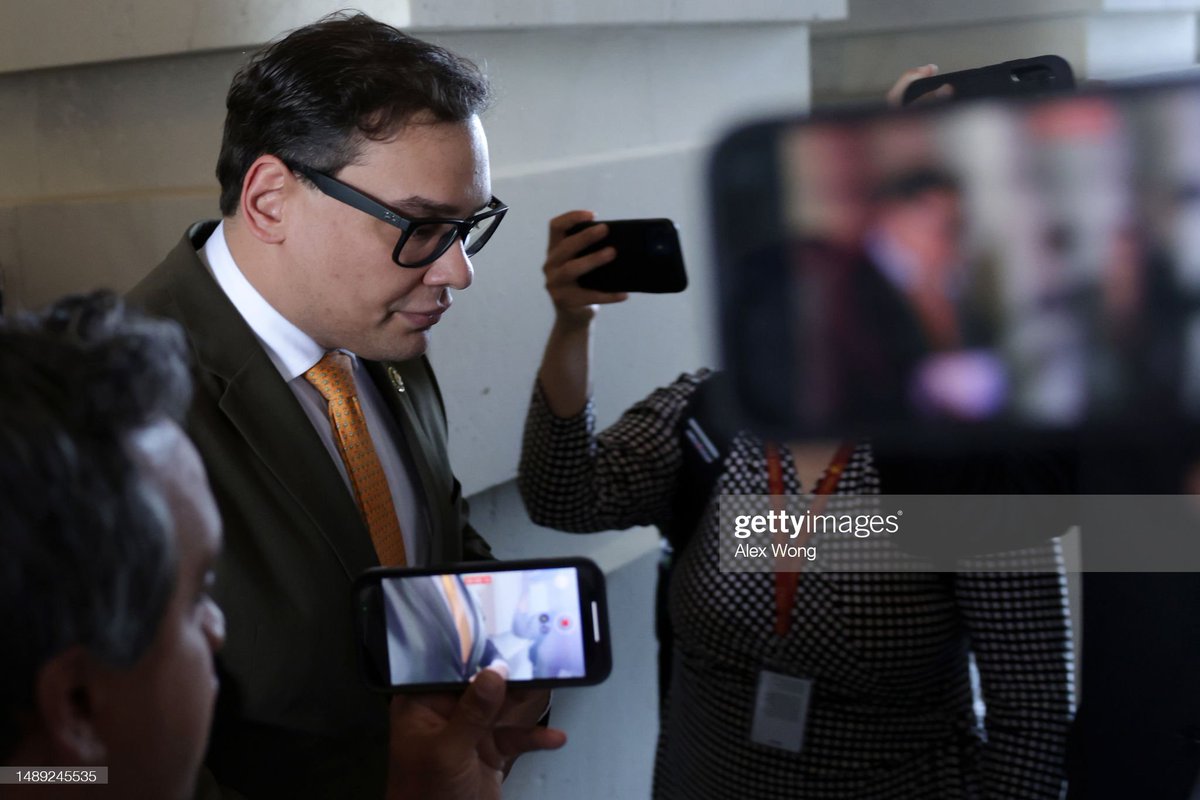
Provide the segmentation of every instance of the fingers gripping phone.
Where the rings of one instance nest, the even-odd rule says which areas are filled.
[[[1031,58],[1014,60],[978,68],[937,75],[915,81],[905,89],[902,104],[907,105],[947,84],[953,89],[952,99],[967,99],[977,97],[998,97],[1020,95],[1040,95],[1073,90],[1075,86],[1074,75],[1068,62],[1056,55],[1044,55]]]
[[[676,293],[686,289],[687,281],[677,229],[672,220],[660,218],[586,222],[572,227],[566,234],[572,235],[594,225],[603,224],[608,227],[608,236],[577,254],[583,256],[610,246],[617,250],[614,260],[590,271],[578,279],[578,284],[585,288],[608,292]]]
[[[557,687],[602,683],[612,669],[603,573],[591,560],[576,558],[502,562],[474,562],[435,568],[376,568],[361,575],[353,587],[360,663],[369,687],[383,693],[459,689],[482,668],[504,665],[510,682],[533,687]]]

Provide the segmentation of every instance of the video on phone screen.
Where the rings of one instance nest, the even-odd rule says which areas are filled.
[[[464,682],[481,669],[502,663],[507,666],[510,680],[581,678],[585,676],[583,635],[577,571],[574,567],[383,578],[381,584],[385,617],[389,675],[395,685]]]
[[[798,124],[787,130],[780,144],[787,269],[792,312],[786,335],[796,363],[788,378],[804,428],[821,430],[861,421],[882,425],[915,420],[1012,423],[1049,429],[1168,416],[1196,416],[1200,398],[1200,89],[1177,87],[1156,92],[1074,96],[1033,104],[976,103],[926,114]]]

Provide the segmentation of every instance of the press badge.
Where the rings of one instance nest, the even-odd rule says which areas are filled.
[[[811,679],[786,674],[764,668],[759,671],[754,713],[750,735],[752,742],[796,753],[802,749],[813,684]]]

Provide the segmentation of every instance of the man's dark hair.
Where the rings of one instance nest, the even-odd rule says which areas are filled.
[[[483,111],[491,98],[487,82],[475,64],[435,45],[420,41],[365,15],[338,13],[295,31],[256,54],[235,76],[226,99],[227,115],[216,173],[221,186],[220,208],[224,217],[236,214],[244,178],[253,161],[263,154],[273,154],[289,165],[300,165],[332,175],[355,160],[365,140],[383,140],[422,113],[437,122],[461,122]]]
[[[0,763],[4,762],[25,735],[20,718],[35,708],[34,684],[41,665],[72,646],[83,645],[98,658],[119,668],[133,664],[152,642],[176,581],[176,552],[169,511],[160,489],[141,472],[129,447],[130,434],[163,419],[183,420],[191,393],[183,334],[174,323],[125,314],[121,299],[110,291],[63,299],[38,316],[29,315],[0,322]]]

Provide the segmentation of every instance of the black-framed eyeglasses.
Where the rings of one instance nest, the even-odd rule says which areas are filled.
[[[465,219],[439,218],[408,218],[348,185],[323,173],[301,166],[289,165],[291,169],[306,177],[324,194],[398,228],[402,231],[392,254],[393,261],[399,266],[413,268],[426,266],[439,258],[461,237],[466,256],[472,256],[481,250],[495,231],[509,208],[493,195],[482,212]]]

